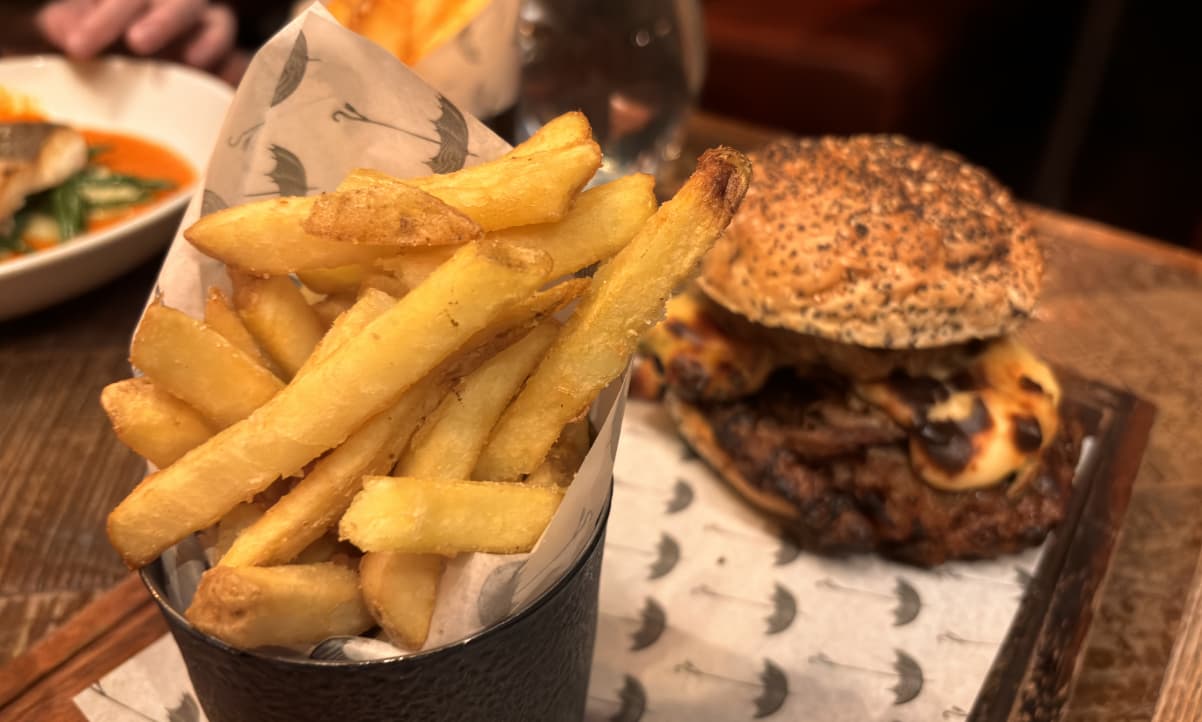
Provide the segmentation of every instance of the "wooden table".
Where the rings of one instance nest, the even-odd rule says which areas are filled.
[[[1195,720],[1202,712],[1202,584],[1194,575],[1202,545],[1202,306],[1202,257],[1084,220],[1032,208],[1048,254],[1048,278],[1038,318],[1023,334],[1046,359],[1146,397],[1160,409],[1089,640],[1081,674],[1069,704],[1069,720]],[[17,656],[126,574],[103,536],[103,518],[141,476],[142,463],[115,441],[96,399],[103,385],[128,375],[127,341],[155,274],[154,262],[95,292],[48,311],[0,326],[0,663]],[[702,147],[723,143],[750,150],[765,141],[765,131],[702,115],[692,121],[683,159],[694,158]]]

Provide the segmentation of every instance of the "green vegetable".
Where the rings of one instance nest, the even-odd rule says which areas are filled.
[[[81,234],[86,227],[87,219],[86,202],[80,192],[77,178],[73,178],[50,190],[50,201],[51,213],[57,223],[59,230],[60,240],[66,240]]]

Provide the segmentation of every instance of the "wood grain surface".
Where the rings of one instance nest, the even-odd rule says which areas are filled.
[[[1195,572],[1202,549],[1202,316],[1202,258],[1119,230],[1032,208],[1048,259],[1048,275],[1039,316],[1023,333],[1030,344],[1051,362],[1132,392],[1157,404],[1158,414],[1077,677],[1067,701],[1068,720],[1119,722],[1156,719],[1175,722],[1202,719],[1198,689],[1202,686],[1202,594],[1195,586]],[[96,399],[104,384],[127,375],[127,340],[153,279],[153,263],[81,299],[0,327],[0,663],[21,653],[126,574],[102,534],[104,516],[141,476],[142,464],[113,439]],[[724,119],[702,116],[693,119],[677,176],[704,147],[722,143],[750,150],[770,136],[764,131]],[[1157,713],[1161,685],[1166,692]]]

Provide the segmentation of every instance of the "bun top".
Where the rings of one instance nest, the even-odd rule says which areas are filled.
[[[856,345],[880,348],[925,348],[1002,335],[1014,330],[1031,315],[1041,286],[1043,262],[1033,231],[1007,190],[988,174],[955,154],[893,136],[858,136],[849,138],[782,139],[751,155],[755,169],[749,192],[725,234],[705,258],[699,284],[712,299],[758,323]]]

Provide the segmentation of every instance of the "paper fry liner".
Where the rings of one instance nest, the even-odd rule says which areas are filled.
[[[257,53],[233,99],[204,178],[204,191],[193,199],[164,262],[153,293],[168,305],[200,318],[206,290],[214,285],[230,290],[223,264],[199,253],[184,240],[181,233],[200,216],[232,205],[275,196],[302,196],[332,190],[351,169],[367,166],[402,178],[452,172],[504,154],[509,145],[377,45],[342,27],[316,4],[284,28]],[[463,554],[449,564],[443,579],[425,650],[469,637],[517,613],[547,590],[576,562],[598,530],[608,495],[625,397],[624,378],[604,389],[588,414],[597,437],[551,523],[532,553],[515,555]],[[164,553],[172,604],[185,608],[203,569],[203,557],[192,538]],[[485,14],[504,11],[507,2],[495,2]]]

